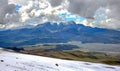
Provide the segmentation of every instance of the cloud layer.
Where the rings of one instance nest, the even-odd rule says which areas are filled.
[[[120,24],[119,26],[120,20],[120,0],[0,0],[0,27],[2,28],[6,28],[21,27],[33,25],[34,26],[38,24],[40,24],[48,21],[53,22],[58,22],[65,21],[63,22],[70,21],[75,21],[75,22],[84,24],[88,26],[97,27],[107,28],[111,29],[115,29],[119,30],[120,28]],[[83,21],[80,20],[84,18],[86,19]],[[70,16],[72,15],[73,17]]]

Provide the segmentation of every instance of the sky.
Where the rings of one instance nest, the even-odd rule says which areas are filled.
[[[41,24],[45,22],[58,22],[56,23],[63,22],[74,21],[79,24],[83,24],[86,26],[96,27],[105,28],[111,29],[120,30],[120,7],[120,0],[0,0],[0,28],[6,29],[19,28],[27,26],[35,26],[39,24]]]

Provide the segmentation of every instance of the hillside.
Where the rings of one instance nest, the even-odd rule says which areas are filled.
[[[3,51],[5,50],[0,49],[0,71],[118,71],[120,70],[120,66],[113,66],[102,64],[91,63],[87,62],[75,61],[66,60],[58,59],[43,57],[39,56],[29,55],[17,53],[12,52],[8,51]]]
[[[74,22],[69,22],[69,24],[63,23],[59,23],[61,24],[46,22],[48,23],[41,24],[36,26],[32,28],[28,28],[16,29],[10,30],[0,31],[0,46],[3,47],[7,47],[20,46],[29,45],[33,45],[41,43],[41,44],[44,43],[66,43],[72,41],[78,41],[84,43],[100,43],[119,44],[120,42],[120,31],[113,30],[107,29],[98,28],[94,28],[82,25],[83,24],[77,24]]]

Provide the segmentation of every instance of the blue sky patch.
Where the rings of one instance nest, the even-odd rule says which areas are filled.
[[[17,11],[19,11],[22,6],[17,5],[15,9]]]
[[[68,14],[64,13],[59,15],[61,17],[62,17],[63,20],[70,21],[78,21],[82,22],[82,21],[86,20],[86,18],[78,16],[73,14]]]
[[[67,21],[75,21],[77,19],[75,18],[66,18]]]

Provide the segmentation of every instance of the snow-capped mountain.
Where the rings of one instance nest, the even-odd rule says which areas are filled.
[[[88,62],[74,61],[67,60],[57,59],[52,58],[37,56],[24,54],[16,53],[8,51],[3,51],[5,50],[0,49],[0,71],[118,71],[120,70],[120,66],[112,66],[103,64],[91,63]]]
[[[46,22],[48,23],[41,24],[36,26],[32,28],[28,28],[16,29],[12,30],[0,31],[0,45],[1,47],[14,46],[15,46],[32,45],[42,43],[63,43],[71,41],[81,41],[83,43],[112,43],[117,44],[115,43],[120,43],[120,31],[113,30],[100,28],[94,28],[82,25],[83,24],[77,24],[74,22],[70,22],[66,24],[67,23],[59,23],[61,24]]]

